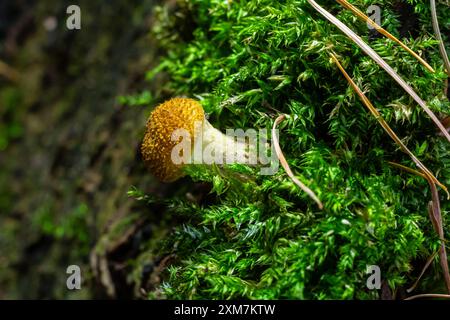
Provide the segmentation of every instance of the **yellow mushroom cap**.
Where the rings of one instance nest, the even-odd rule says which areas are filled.
[[[183,175],[182,166],[174,164],[171,158],[172,149],[177,145],[178,141],[172,141],[171,138],[173,132],[178,129],[184,129],[188,131],[191,137],[191,143],[193,147],[195,128],[194,124],[198,121],[204,122],[205,118],[204,110],[198,101],[187,98],[174,98],[157,106],[151,114],[147,122],[147,129],[141,147],[141,152],[145,163],[152,173],[160,180],[164,182],[170,182],[179,178]]]

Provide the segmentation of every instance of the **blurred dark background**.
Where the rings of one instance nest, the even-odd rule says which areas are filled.
[[[150,237],[152,226],[132,214],[138,204],[126,194],[132,185],[151,191],[154,186],[141,176],[147,175],[141,164],[138,151],[148,112],[145,108],[125,106],[118,102],[120,96],[139,92],[152,86],[144,80],[145,72],[157,64],[158,50],[150,34],[155,6],[163,1],[140,1],[119,0],[103,1],[50,1],[0,0],[0,299],[21,298],[130,298],[139,295],[133,281],[129,279],[131,271],[123,265],[132,254],[135,237]],[[66,288],[66,267],[73,264],[80,265],[83,277],[82,290],[71,291]],[[66,26],[67,7],[74,4],[81,8],[81,30],[68,30]],[[119,228],[126,216],[127,222],[114,241],[109,233]],[[151,271],[153,267],[144,265],[137,272]]]

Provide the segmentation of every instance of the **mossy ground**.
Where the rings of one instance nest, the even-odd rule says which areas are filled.
[[[334,51],[349,73],[395,131],[444,184],[450,185],[449,144],[436,134],[436,129],[426,114],[384,71],[336,28],[320,16],[305,0],[269,1],[180,1],[176,10],[160,9],[156,35],[167,52],[159,68],[149,72],[149,78],[162,72],[170,77],[165,87],[169,95],[200,98],[212,124],[223,131],[227,128],[271,128],[276,115],[283,112],[290,117],[280,127],[280,145],[293,171],[315,191],[324,204],[324,210],[318,210],[316,204],[290,180],[281,168],[274,176],[260,176],[255,169],[233,165],[225,171],[199,168],[189,169],[192,180],[210,183],[213,197],[206,200],[188,200],[183,189],[172,199],[158,199],[167,205],[166,215],[187,219],[166,239],[160,252],[175,256],[160,289],[167,298],[219,299],[240,298],[265,299],[372,299],[404,296],[406,288],[414,283],[426,261],[440,246],[428,217],[427,206],[432,194],[424,178],[405,173],[387,163],[394,162],[414,168],[414,162],[395,145],[360,101],[330,58],[330,52]],[[442,116],[450,114],[450,105],[444,93],[445,74],[436,42],[433,37],[428,2],[409,1],[411,11],[406,21],[398,12],[399,2],[378,1],[382,14],[382,26],[424,57],[437,71],[431,74],[405,51],[386,38],[371,35],[366,25],[332,0],[320,3],[363,37],[419,94],[436,114]],[[442,292],[444,288],[439,262],[436,258],[415,292]],[[379,265],[382,274],[383,290],[370,290],[366,287],[367,265]],[[444,3],[439,8],[441,25],[448,33],[450,12]],[[449,201],[441,194],[444,229],[448,230]],[[364,11],[373,1],[352,1]],[[403,28],[405,21],[413,22],[408,29]],[[247,178],[237,179],[233,171]],[[147,214],[152,214],[151,204]]]

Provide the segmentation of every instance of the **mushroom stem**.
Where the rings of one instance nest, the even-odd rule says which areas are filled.
[[[193,164],[237,164],[258,165],[256,133],[233,130],[227,130],[227,133],[225,134],[215,128],[206,119],[202,122],[198,122],[195,129],[196,131],[193,152]]]

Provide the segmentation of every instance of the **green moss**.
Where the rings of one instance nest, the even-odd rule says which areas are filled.
[[[168,270],[162,289],[168,298],[221,299],[238,298],[271,299],[375,299],[380,297],[380,291],[366,289],[366,265],[380,265],[383,279],[394,292],[411,285],[428,258],[440,246],[427,215],[427,204],[431,196],[426,181],[393,168],[388,160],[414,168],[412,161],[398,149],[368,112],[330,59],[330,50],[336,52],[347,70],[394,129],[444,184],[450,185],[448,142],[438,136],[430,119],[394,81],[335,27],[326,21],[304,0],[270,1],[216,1],[196,0],[187,2],[180,1],[175,14],[166,8],[159,8],[159,23],[155,29],[162,46],[168,51],[157,71],[148,73],[152,76],[163,71],[170,77],[165,87],[172,96],[184,95],[201,99],[213,125],[223,131],[227,128],[272,128],[275,109],[291,116],[280,127],[280,145],[293,171],[314,190],[325,205],[321,212],[312,200],[293,184],[281,168],[274,176],[251,175],[248,181],[236,183],[229,177],[193,168],[189,173],[194,179],[210,182],[218,200],[213,204],[176,202],[169,214],[191,217],[187,223],[179,226],[166,240],[164,250],[175,253],[177,258]],[[450,105],[443,92],[445,75],[432,30],[427,4],[411,0],[417,14],[419,36],[401,39],[416,52],[421,52],[436,70],[434,74],[429,73],[406,52],[386,38],[380,37],[370,41],[371,46],[403,76],[437,114],[450,114]],[[369,33],[365,24],[335,3],[322,1],[322,5],[333,12],[367,41]],[[377,1],[382,10],[382,25],[397,36],[401,22],[392,1]],[[440,290],[443,281],[437,258],[432,269],[427,273],[416,291]],[[449,202],[442,196],[443,221],[448,225]],[[441,10],[443,24],[448,28],[449,11]],[[373,1],[352,1],[363,10]]]
[[[378,299],[381,291],[369,291],[366,286],[366,265],[380,265],[383,279],[394,293],[414,283],[426,260],[438,249],[439,243],[428,218],[427,205],[431,197],[426,180],[404,173],[389,165],[390,160],[414,168],[412,161],[396,147],[358,99],[329,57],[330,50],[336,52],[347,70],[394,129],[445,185],[450,183],[448,143],[438,136],[432,122],[392,79],[336,28],[318,15],[306,1],[197,1],[180,2],[175,16],[161,8],[159,24],[155,30],[167,52],[159,68],[171,77],[166,89],[173,94],[200,98],[214,126],[223,130],[227,128],[272,128],[274,109],[291,116],[280,128],[281,147],[293,171],[315,191],[324,204],[324,211],[319,211],[313,201],[292,183],[281,168],[275,176],[252,176],[249,182],[234,183],[227,177],[193,168],[189,173],[194,179],[210,182],[218,201],[213,204],[198,203],[180,210],[181,202],[171,214],[181,211],[190,213],[191,221],[179,227],[165,242],[165,250],[176,253],[177,259],[169,269],[162,290],[168,298],[221,299],[238,298],[271,299]],[[417,12],[419,36],[401,39],[416,52],[421,52],[437,71],[430,74],[407,53],[382,36],[371,41],[371,46],[403,76],[437,114],[448,114],[450,105],[444,94],[445,75],[433,34],[427,5],[410,0]],[[383,25],[396,36],[401,23],[392,1],[377,1],[381,8]],[[324,5],[368,41],[366,25],[329,0]],[[416,291],[441,290],[443,282],[437,258],[431,271],[427,272]],[[178,28],[184,19],[196,26],[188,34]],[[444,225],[448,224],[448,201],[442,196]],[[363,10],[373,1],[352,1]],[[448,28],[449,12],[443,10],[441,17]]]

